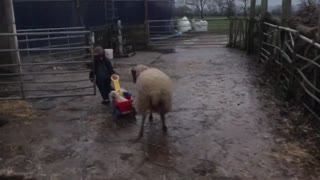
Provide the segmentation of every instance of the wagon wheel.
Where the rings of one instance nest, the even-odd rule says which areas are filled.
[[[115,121],[119,119],[121,114],[121,113],[118,107],[115,106],[113,109],[113,113],[112,114],[113,120],[115,120]]]

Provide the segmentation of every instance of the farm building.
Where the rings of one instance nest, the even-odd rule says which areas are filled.
[[[72,27],[73,26],[83,26],[90,27],[103,25],[112,23],[119,19],[124,24],[143,24],[145,20],[145,0],[14,0],[14,8],[15,12],[17,29],[36,28]],[[148,19],[151,20],[157,19],[158,20],[165,20],[174,18],[174,0],[147,0],[148,8]]]

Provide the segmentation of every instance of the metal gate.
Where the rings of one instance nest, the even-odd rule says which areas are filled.
[[[230,20],[227,18],[211,18],[204,21],[196,20],[181,19],[175,20],[148,20],[148,36],[150,46],[156,48],[174,48],[178,47],[183,48],[190,48],[213,47],[219,47],[226,46],[228,42],[229,34]]]
[[[37,98],[60,97],[95,95],[96,91],[95,84],[90,82],[89,75],[90,70],[86,67],[93,62],[92,54],[93,42],[89,40],[89,46],[87,42],[93,35],[83,27],[73,27],[70,28],[27,29],[19,30],[15,33],[0,33],[0,40],[6,40],[11,43],[15,41],[19,48],[15,48],[17,45],[11,47],[6,49],[0,49],[0,65],[0,99],[28,99]],[[4,60],[6,58],[15,60]]]

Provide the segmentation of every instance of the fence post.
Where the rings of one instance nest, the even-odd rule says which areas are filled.
[[[250,15],[248,31],[248,46],[247,53],[250,54],[252,53],[254,44],[254,24],[255,12],[256,4],[256,0],[251,0],[250,11]]]
[[[229,18],[229,47],[233,47],[232,43],[233,39],[233,23],[235,20],[235,18]]]
[[[263,19],[260,18],[259,27],[259,45],[258,56],[258,60],[261,61],[261,50],[263,46],[264,38],[264,33],[263,35],[264,31],[264,30],[263,26],[264,28],[264,23]]]
[[[121,57],[123,54],[123,44],[122,33],[122,29],[121,22],[119,19],[117,24],[118,26],[118,37],[119,49],[119,53]]]
[[[313,72],[313,83],[316,88],[319,88],[320,87],[319,84],[319,80],[317,79],[319,74],[319,71],[317,67],[314,67]],[[318,30],[317,35],[315,41],[318,42],[319,42],[320,38],[320,14],[318,14]],[[312,104],[313,108],[316,108],[319,103],[315,100],[313,98],[313,102]],[[317,57],[319,53],[318,52],[320,51],[316,50],[316,57]],[[317,94],[316,90],[312,90],[314,91],[312,93],[316,95]]]
[[[95,36],[93,31],[91,31],[90,34],[89,42],[91,54],[89,55],[91,55],[90,59],[91,57],[92,69],[92,73],[95,74],[94,65],[95,67],[94,58],[94,50]],[[94,91],[94,95],[96,95],[96,77],[94,74],[93,85]]]
[[[26,35],[26,43],[27,41],[26,45],[27,49],[28,49],[30,48],[28,35]],[[27,53],[28,56],[30,56],[30,51],[28,50]]]
[[[268,11],[268,0],[261,0],[261,8],[260,17],[263,17]]]
[[[68,28],[67,33],[67,39],[68,47],[72,47],[70,45],[70,33],[69,35],[70,30]],[[69,49],[68,52],[68,57],[71,57],[71,53]]]
[[[265,15],[268,11],[268,0],[261,0],[261,10],[260,14],[259,31],[259,42],[258,59],[261,60],[261,50],[263,46],[264,38],[264,23],[263,19]]]
[[[288,26],[288,20],[291,15],[291,12],[292,4],[291,0],[282,0],[282,12],[281,19],[282,23],[281,21],[282,26]]]
[[[150,27],[149,22],[149,13],[148,4],[148,0],[144,0],[144,9],[145,23],[144,21],[145,25],[146,37],[147,47],[149,44],[150,34],[150,30],[149,25]]]
[[[50,37],[50,33],[49,35],[48,33],[47,39],[48,37],[48,45],[49,51],[49,55],[51,55],[52,51],[51,50],[51,46]],[[49,33],[50,32],[50,30],[46,31]]]
[[[296,78],[295,80],[296,65],[295,67],[297,56],[297,49],[298,51],[297,41],[299,37],[299,35],[300,34],[296,33],[294,35],[294,42],[292,56],[291,60],[292,62],[291,66],[289,68],[290,74],[291,72],[290,76],[288,88],[287,97],[288,98],[294,97],[295,91],[296,89],[295,84]],[[289,31],[288,33],[290,33]]]
[[[0,27],[0,32],[11,33],[16,33],[16,28],[14,11],[13,0],[0,0],[0,5],[3,9],[0,13],[0,22],[1,20]],[[19,49],[18,38],[17,36],[1,36],[0,39],[0,44],[1,48],[8,49]],[[14,52],[1,53],[0,56],[1,61],[0,64],[15,64],[20,58],[20,51],[12,51]],[[12,68],[6,69],[6,68],[4,69],[9,70],[15,72],[18,70],[15,68],[10,69]]]

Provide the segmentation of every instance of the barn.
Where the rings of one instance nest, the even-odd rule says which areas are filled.
[[[166,20],[174,18],[174,7],[175,5],[174,0],[14,0],[14,6],[17,29],[44,28],[67,27],[82,26],[91,27],[114,23],[116,20],[121,20],[123,24],[133,25],[134,24],[144,24],[146,14],[147,14],[149,20]],[[148,8],[145,8],[145,3],[148,3]]]

